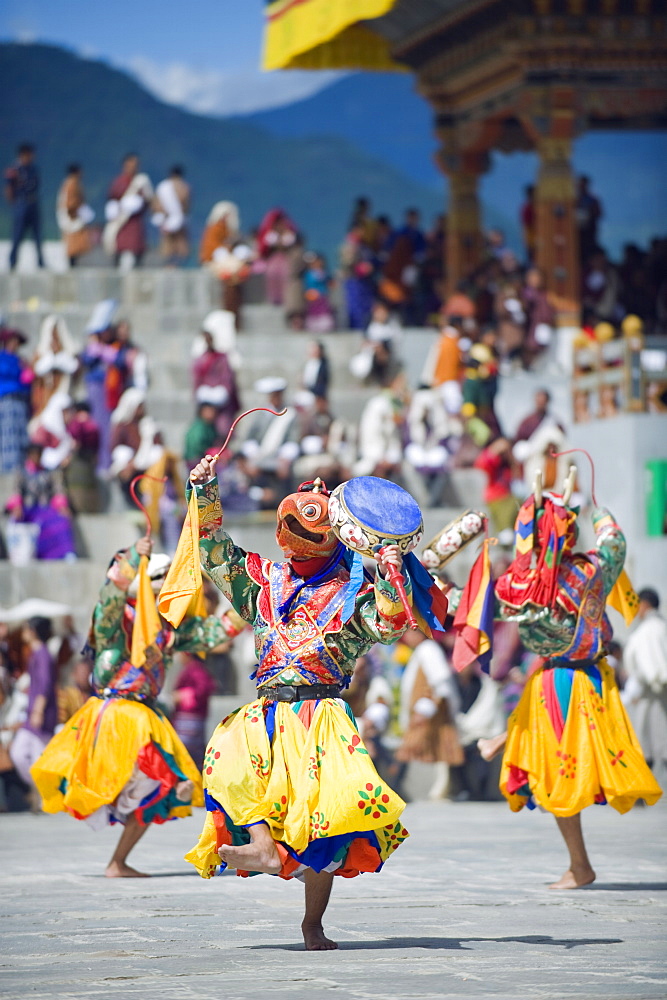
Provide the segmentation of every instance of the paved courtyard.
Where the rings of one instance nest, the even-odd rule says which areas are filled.
[[[583,819],[599,881],[594,887],[570,893],[553,893],[545,886],[565,868],[565,858],[552,817],[540,813],[512,815],[503,804],[419,803],[408,806],[406,821],[413,835],[379,875],[337,881],[325,929],[341,943],[339,952],[305,953],[299,940],[303,887],[265,876],[249,879],[227,876],[204,882],[180,859],[197,836],[201,815],[149,831],[130,860],[155,876],[149,880],[104,880],[103,867],[118,834],[112,830],[97,834],[65,816],[0,815],[0,886],[2,939],[0,945],[0,994],[13,1000],[67,998],[90,1000],[233,1000],[259,997],[358,1000],[431,1000],[435,998],[664,998],[667,993],[664,940],[667,807],[637,808],[623,818],[606,808],[590,808]]]

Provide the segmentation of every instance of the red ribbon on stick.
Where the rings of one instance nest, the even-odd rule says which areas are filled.
[[[150,539],[152,532],[152,527],[149,514],[146,508],[139,499],[136,492],[136,485],[140,479],[147,478],[155,482],[165,483],[169,477],[155,477],[143,472],[133,478],[130,484],[130,492],[133,500],[136,505],[143,513],[146,519],[146,534]]]

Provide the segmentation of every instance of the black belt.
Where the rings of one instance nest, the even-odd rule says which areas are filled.
[[[272,701],[292,703],[302,701],[339,697],[341,689],[339,685],[314,684],[297,686],[287,685],[263,686],[258,689],[258,695]]]

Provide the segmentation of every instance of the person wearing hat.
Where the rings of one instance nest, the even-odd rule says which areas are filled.
[[[128,865],[126,857],[151,824],[189,815],[192,805],[203,805],[199,771],[157,702],[174,652],[211,650],[238,634],[245,624],[232,610],[220,618],[194,612],[175,631],[157,616],[153,595],[159,591],[171,561],[165,554],[152,554],[152,542],[147,535],[113,557],[92,616],[89,644],[94,663],[92,682],[94,694],[51,741],[30,771],[42,797],[44,812],[66,812],[96,829],[119,821],[125,827],[105,873],[107,877],[139,877],[143,874]]]
[[[0,473],[10,473],[20,467],[28,441],[28,396],[31,373],[19,355],[19,348],[28,341],[21,331],[0,326]]]
[[[297,409],[293,406],[287,406],[287,412],[279,417],[265,411],[254,414],[244,445],[244,453],[259,471],[258,485],[274,488],[283,493],[291,487],[292,465],[299,454],[299,425]],[[285,409],[284,395],[287,388],[287,381],[282,376],[266,376],[256,381],[254,385],[255,392],[267,396],[266,405],[273,410],[279,412]]]

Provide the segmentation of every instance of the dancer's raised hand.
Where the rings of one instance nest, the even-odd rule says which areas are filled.
[[[217,461],[217,456],[206,455],[200,461],[192,470],[189,477],[191,482],[195,485],[200,485],[209,481],[215,476],[215,465]]]

